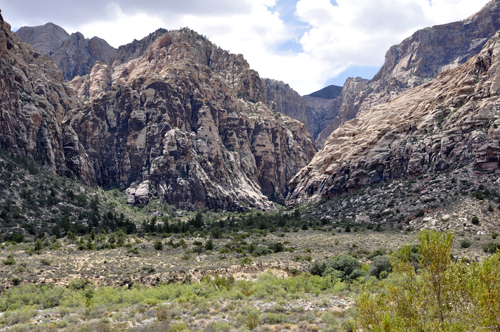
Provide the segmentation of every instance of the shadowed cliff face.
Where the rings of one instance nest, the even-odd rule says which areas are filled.
[[[112,47],[105,41],[97,37],[87,39],[79,32],[70,35],[62,28],[52,23],[48,23],[42,26],[30,27],[22,27],[16,33],[22,41],[29,44],[36,49],[43,55],[48,56],[57,66],[61,71],[65,80],[70,80],[77,76],[81,76],[89,74],[94,64],[98,61],[111,65],[116,55],[117,50]]]
[[[95,176],[84,149],[79,143],[76,133],[64,121],[68,111],[78,106],[78,100],[73,90],[65,84],[60,71],[52,62],[30,46],[24,43],[12,32],[9,24],[0,19],[0,145],[12,153],[26,155],[43,163],[47,169],[62,175],[70,176],[75,175],[81,178],[86,184],[91,185],[95,184]]]
[[[234,55],[222,50],[191,30],[171,31],[158,31],[141,41],[136,41],[119,49],[116,63],[111,67],[101,63],[96,64],[89,75],[75,79],[70,83],[78,92],[81,98],[89,98],[90,102],[71,112],[71,123],[89,154],[94,166],[98,183],[102,185],[120,184],[130,186],[128,192],[130,202],[147,202],[150,198],[157,197],[181,208],[218,208],[230,210],[244,210],[251,206],[267,209],[274,208],[267,198],[283,203],[288,190],[288,182],[298,170],[309,162],[316,151],[313,140],[302,123],[270,110],[261,80],[241,55]]]
[[[330,135],[323,148],[308,166],[301,170],[290,183],[293,192],[289,196],[287,201],[290,205],[321,198],[330,198],[353,191],[365,185],[402,177],[415,177],[430,170],[439,172],[467,165],[473,169],[478,175],[498,170],[500,161],[500,105],[498,96],[500,95],[500,34],[498,33],[489,40],[478,55],[474,56],[461,66],[441,73],[436,79],[406,92],[388,102],[359,113],[356,119],[348,121]]]

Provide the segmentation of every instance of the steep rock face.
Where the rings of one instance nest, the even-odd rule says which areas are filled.
[[[47,169],[60,174],[69,176],[74,175],[78,176],[88,185],[95,184],[95,177],[84,148],[79,142],[76,133],[64,121],[65,117],[70,109],[77,107],[78,101],[73,90],[66,85],[60,71],[53,63],[30,46],[24,43],[12,32],[9,24],[1,19],[0,25],[0,145],[12,153],[26,155],[43,163]]]
[[[184,30],[152,34],[145,39],[120,48],[115,64],[110,68],[104,64],[98,63],[90,74],[72,84],[80,87],[78,92],[92,100],[71,113],[72,125],[91,157],[99,185],[119,184],[130,186],[128,192],[130,202],[144,201],[144,197],[157,197],[180,208],[217,208],[229,210],[244,210],[251,206],[267,209],[273,208],[267,198],[283,203],[288,190],[287,183],[300,168],[306,165],[316,151],[313,140],[302,123],[270,110],[262,83],[257,73],[252,70],[241,55],[234,55],[222,50],[191,30]],[[95,84],[96,77],[101,77],[100,83]],[[128,49],[134,55],[126,56]],[[111,82],[107,86],[101,82]]]
[[[98,61],[111,65],[116,55],[116,50],[105,41],[97,37],[87,39],[79,32],[69,35],[63,28],[51,23],[44,24],[46,25],[35,27],[22,27],[16,33],[24,42],[39,50],[42,54],[48,56],[58,67],[62,71],[64,79],[68,81],[79,75],[82,76],[90,73],[92,67]]]
[[[263,79],[264,88],[266,93],[269,105],[271,109],[289,116],[305,123],[310,133],[315,139],[325,128],[330,123],[337,117],[342,100],[340,96],[343,88],[332,85],[307,96],[301,96],[287,84],[281,81],[270,79]],[[321,144],[325,141],[322,139]]]
[[[434,80],[406,92],[386,103],[360,113],[357,118],[349,121],[333,132],[322,149],[308,166],[301,170],[290,184],[293,190],[287,201],[289,205],[321,198],[329,198],[353,191],[365,185],[402,177],[413,177],[431,170],[436,172],[467,165],[480,174],[498,170],[500,162],[500,100],[500,32],[489,40],[480,53],[461,66],[442,73]]]
[[[430,81],[440,73],[445,70],[456,68],[478,53],[489,39],[500,29],[500,0],[492,0],[482,10],[466,19],[458,22],[435,26],[417,31],[413,35],[397,45],[392,46],[387,53],[384,65],[372,80],[368,83],[368,87],[357,95],[343,101],[338,110],[333,103],[330,112],[339,116],[334,122],[327,126],[317,138],[317,146],[322,146],[324,142],[332,132],[346,121],[355,118],[357,114],[387,101],[403,92]],[[352,102],[358,103],[352,106]]]
[[[52,23],[48,23],[44,25],[33,27],[22,27],[16,31],[16,35],[24,42],[30,44],[34,48],[38,50],[42,55],[49,56],[59,49],[63,43],[70,38],[70,35],[61,27]]]
[[[318,128],[320,131],[316,137],[316,143],[319,148],[323,146],[324,143],[332,131],[337,128],[346,121],[356,117],[366,97],[370,94],[370,90],[369,86],[370,80],[359,78],[348,78],[345,83],[340,95],[328,104],[323,112],[322,127]]]
[[[65,79],[69,81],[75,77],[89,74],[94,64],[98,61],[110,65],[113,61],[116,55],[116,49],[110,46],[107,42],[100,38],[94,37],[90,39],[86,39],[81,33],[77,32],[72,34],[69,39],[64,42],[59,49],[52,54],[50,58],[61,70]]]
[[[273,110],[284,114],[305,123],[311,133],[312,133],[309,127],[309,121],[307,112],[305,102],[301,96],[287,84],[281,81],[266,78],[262,80],[268,101],[269,101],[269,107]]]

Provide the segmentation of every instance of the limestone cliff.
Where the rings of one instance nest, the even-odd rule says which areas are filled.
[[[317,143],[320,148],[331,133],[346,121],[354,118],[361,112],[387,101],[403,92],[429,81],[445,70],[456,68],[478,53],[489,39],[500,29],[500,0],[492,0],[482,10],[462,21],[436,26],[419,30],[399,44],[392,46],[386,54],[384,65],[371,81],[367,82],[367,87],[363,90],[338,103],[332,103],[329,108],[329,114],[339,114],[334,122],[330,123],[316,139]],[[352,84],[347,80],[346,85]]]
[[[478,175],[499,170],[500,158],[500,108],[499,98],[500,92],[500,32],[489,40],[478,55],[474,56],[461,66],[442,72],[436,79],[405,92],[387,102],[366,110],[362,110],[355,119],[348,121],[332,133],[321,150],[309,165],[300,171],[290,184],[293,191],[289,196],[287,201],[289,205],[321,198],[329,198],[353,191],[365,185],[402,177],[415,177],[430,170],[440,172],[459,167],[467,166],[472,168]]]
[[[70,35],[62,28],[52,23],[48,23],[42,26],[32,27],[22,27],[16,33],[24,42],[29,44],[40,51],[44,55],[48,56],[58,67],[62,72],[64,78],[68,81],[79,75],[82,76],[90,73],[92,67],[98,61],[111,65],[116,55],[117,51],[101,38],[95,37],[87,39],[79,32]]]
[[[96,183],[94,173],[84,149],[79,142],[76,133],[63,121],[70,109],[77,107],[79,102],[73,90],[65,84],[60,71],[51,61],[29,45],[22,42],[16,34],[12,32],[10,25],[1,19],[0,26],[0,146],[15,154],[26,155],[43,163],[45,168],[53,172],[68,176],[74,175],[80,177],[84,183],[91,185]]]
[[[136,41],[119,49],[116,62],[111,66],[101,63],[96,64],[89,75],[71,81],[81,97],[90,99],[85,105],[72,111],[70,117],[72,126],[90,155],[99,185],[119,184],[131,187],[127,190],[130,202],[144,203],[154,196],[180,208],[217,208],[229,210],[244,210],[252,206],[264,209],[273,209],[268,199],[283,203],[288,190],[288,183],[298,170],[309,162],[316,151],[313,140],[303,123],[269,109],[265,90],[257,72],[251,70],[242,55],[229,54],[188,28],[177,31],[160,30],[140,41]]]

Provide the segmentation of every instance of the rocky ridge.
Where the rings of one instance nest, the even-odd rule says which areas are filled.
[[[48,23],[42,26],[30,27],[22,27],[16,33],[24,42],[39,50],[41,54],[49,57],[58,67],[62,72],[64,78],[68,81],[72,79],[76,76],[89,74],[94,64],[98,61],[111,65],[116,55],[117,50],[109,45],[105,40],[97,37],[86,39],[79,31],[70,35],[62,28],[52,23]]]
[[[270,110],[267,105],[266,93],[257,72],[253,71],[241,55],[234,55],[222,50],[189,28],[178,31],[158,31],[144,39],[120,48],[113,66],[97,62],[89,75],[75,78],[71,83],[81,98],[89,98],[90,102],[72,111],[68,119],[86,148],[93,163],[99,185],[106,186],[118,184],[128,186],[129,201],[139,203],[157,197],[180,208],[205,208],[233,210],[244,210],[251,206],[267,209],[273,208],[268,199],[283,203],[288,190],[288,182],[299,169],[307,164],[316,151],[313,140],[302,123]]]
[[[339,114],[334,122],[330,123],[316,138],[317,144],[320,148],[333,131],[347,121],[354,118],[360,113],[382,103],[386,102],[405,91],[430,81],[443,71],[458,67],[480,51],[485,44],[500,28],[500,0],[491,0],[482,10],[462,21],[436,26],[419,30],[399,44],[391,47],[387,53],[384,65],[371,81],[366,81],[367,85],[362,91],[357,91],[346,99],[339,97],[340,101],[329,105],[329,114]],[[352,84],[347,80],[346,85]]]
[[[499,169],[500,121],[498,98],[500,87],[499,57],[500,49],[500,34],[498,33],[489,40],[478,55],[474,56],[461,66],[441,73],[436,79],[404,93],[386,103],[361,112],[358,117],[347,122],[332,133],[321,150],[309,165],[300,171],[290,184],[293,191],[286,202],[291,205],[321,198],[333,198],[356,190],[367,185],[405,177],[411,178],[430,172],[445,172],[460,167],[467,167],[477,176],[494,172]]]
[[[95,176],[84,149],[73,129],[64,122],[64,118],[71,109],[76,108],[79,102],[73,90],[65,83],[60,71],[51,61],[29,45],[22,42],[16,34],[12,32],[10,25],[1,19],[0,24],[0,140],[1,147],[16,155],[25,155],[43,163],[45,168],[54,173],[69,176],[77,176],[85,183],[89,185],[95,184]]]

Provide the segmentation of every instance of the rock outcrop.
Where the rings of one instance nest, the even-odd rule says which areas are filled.
[[[354,118],[361,112],[388,101],[403,92],[430,81],[443,71],[458,67],[480,51],[485,44],[500,28],[500,0],[492,0],[482,10],[466,19],[458,22],[435,26],[419,30],[399,44],[391,47],[387,53],[384,65],[371,81],[367,82],[368,86],[362,91],[340,102],[332,103],[329,108],[329,114],[339,114],[334,122],[330,123],[316,138],[317,144],[320,148],[331,133],[346,121]],[[352,84],[348,79],[346,85]]]
[[[32,27],[22,27],[16,33],[24,42],[29,44],[40,51],[40,53],[50,58],[58,67],[62,72],[65,80],[70,80],[79,75],[81,76],[89,74],[94,64],[98,61],[106,64],[111,65],[116,55],[117,50],[110,46],[107,42],[100,38],[94,37],[88,40],[79,32],[69,35],[64,29],[52,23],[48,23],[42,26]]]
[[[267,99],[269,103],[269,107],[273,110],[284,114],[305,123],[311,133],[313,133],[309,127],[309,121],[308,114],[306,111],[306,107],[305,102],[301,96],[287,84],[281,81],[266,78],[262,80]]]
[[[73,130],[64,120],[69,110],[77,107],[79,102],[73,90],[65,84],[60,71],[49,59],[27,44],[23,43],[16,34],[12,32],[9,24],[0,19],[0,146],[13,153],[28,156],[43,163],[45,168],[55,173],[68,176],[79,176],[85,184],[92,185],[96,184],[94,172],[83,147],[79,142],[78,137]]]
[[[303,123],[269,109],[265,90],[257,72],[253,71],[242,56],[228,53],[188,28],[178,31],[160,30],[145,38],[120,48],[113,66],[98,62],[88,76],[74,79],[71,83],[82,98],[89,98],[89,102],[71,112],[71,124],[89,153],[100,185],[120,184],[129,187],[127,193],[130,201],[144,203],[150,198],[158,198],[179,208],[206,208],[232,210],[245,210],[252,206],[264,209],[273,209],[269,199],[283,203],[288,191],[288,183],[295,173],[310,161],[316,151],[313,140]]]
[[[59,49],[63,43],[70,38],[70,35],[61,27],[55,24],[49,22],[42,26],[28,27],[22,27],[16,31],[16,35],[24,42],[30,44],[34,48],[38,50],[42,55],[49,56]]]
[[[484,45],[482,51],[459,67],[443,72],[435,79],[401,94],[388,102],[360,112],[355,119],[348,121],[332,133],[321,150],[309,165],[300,171],[290,184],[292,191],[287,200],[290,205],[321,198],[331,198],[353,191],[366,185],[403,177],[415,177],[428,171],[441,172],[465,166],[472,168],[478,175],[499,170],[500,160],[500,104],[500,31]]]
[[[342,88],[337,86],[331,85],[312,94],[307,96],[301,96],[287,84],[281,81],[270,79],[263,79],[264,86],[270,108],[275,111],[285,114],[306,124],[308,130],[315,139],[325,128],[325,127],[335,119],[339,112],[332,113],[332,109],[334,110],[339,108],[329,104],[334,103],[338,103]]]

